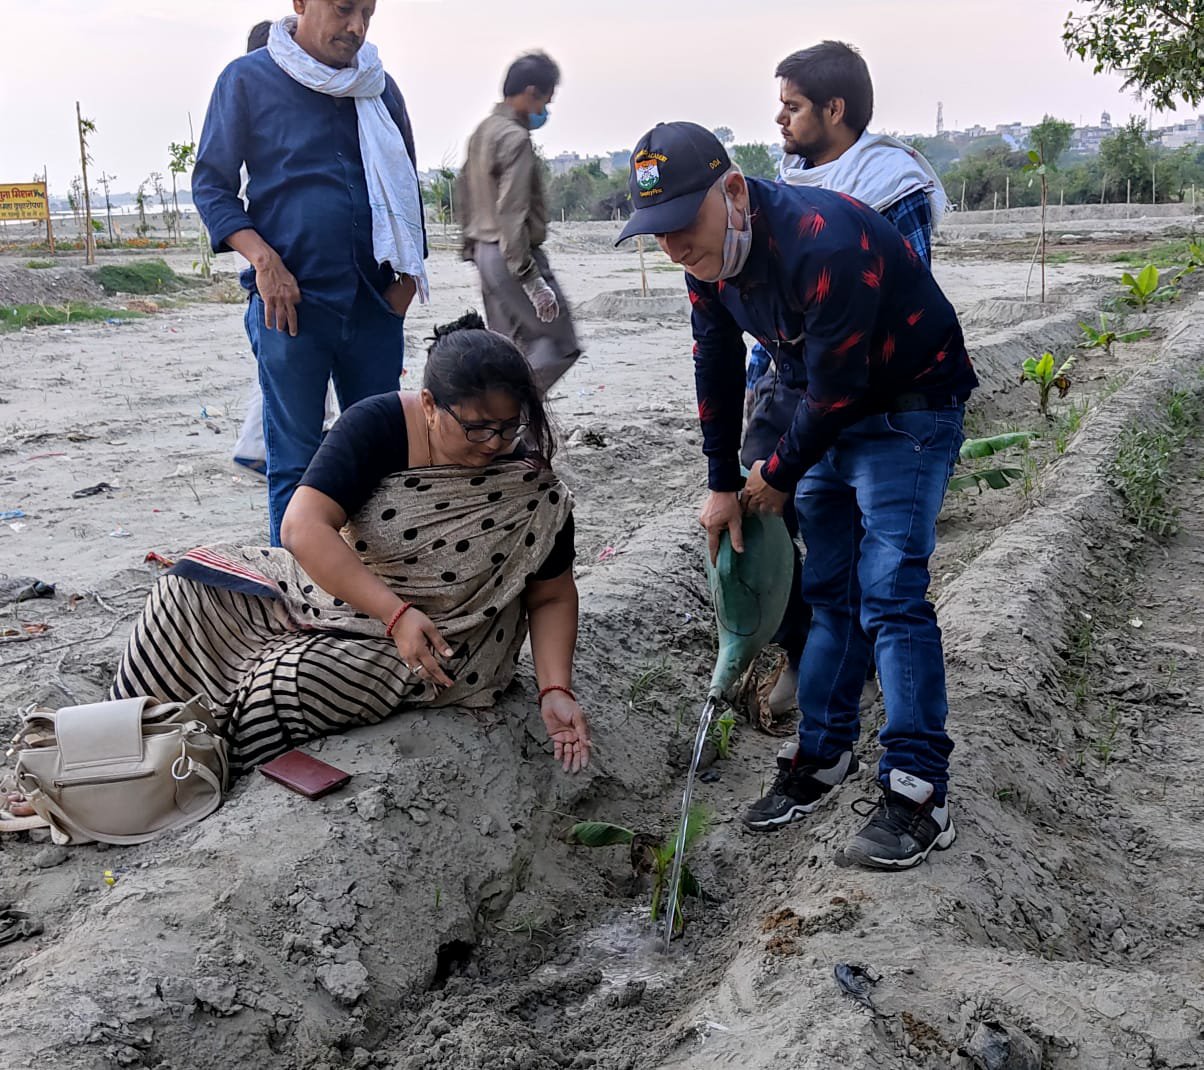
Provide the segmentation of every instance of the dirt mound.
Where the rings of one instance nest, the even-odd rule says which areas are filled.
[[[27,304],[64,304],[68,302],[92,302],[103,300],[105,293],[98,281],[88,271],[73,267],[32,269],[21,266],[0,266],[0,306],[13,306]]]
[[[687,292],[682,288],[651,288],[646,296],[638,290],[603,293],[574,307],[582,319],[650,320],[683,319],[689,316],[689,302]]]

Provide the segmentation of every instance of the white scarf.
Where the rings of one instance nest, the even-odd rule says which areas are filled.
[[[785,185],[814,186],[847,194],[881,211],[908,195],[921,190],[927,195],[930,204],[933,233],[937,231],[947,207],[947,198],[939,176],[929,162],[912,147],[891,136],[866,132],[838,159],[810,168],[805,167],[803,157],[788,154],[781,160],[779,178]]]
[[[360,147],[372,217],[373,254],[378,264],[389,263],[394,271],[414,277],[420,302],[426,303],[429,291],[423,258],[422,204],[417,177],[401,133],[382,101],[387,79],[375,45],[365,42],[348,68],[331,68],[312,57],[294,40],[297,16],[288,16],[272,25],[267,48],[272,59],[287,74],[304,87],[330,96],[355,99]]]

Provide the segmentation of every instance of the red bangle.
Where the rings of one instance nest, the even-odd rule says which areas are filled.
[[[560,685],[551,685],[544,688],[539,692],[538,698],[538,702],[541,706],[544,698],[549,694],[553,692],[560,692],[569,696],[573,701],[577,701],[577,696],[569,687]]]
[[[409,603],[403,603],[395,612],[387,624],[385,631],[386,636],[391,638],[394,629],[397,623],[401,618],[413,605]]]

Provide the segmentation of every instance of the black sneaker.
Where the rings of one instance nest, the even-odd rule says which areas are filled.
[[[884,787],[868,823],[854,836],[843,852],[846,860],[875,869],[906,869],[922,863],[932,850],[945,850],[955,842],[956,833],[947,802],[938,808],[933,805],[934,786],[917,776],[893,768],[890,774],[888,787]]]
[[[823,796],[856,772],[860,766],[852,750],[844,752],[836,762],[826,767],[821,767],[801,754],[797,739],[782,745],[777,758],[778,772],[766,795],[750,806],[741,818],[747,828],[758,831],[770,830],[800,819],[815,810]]]

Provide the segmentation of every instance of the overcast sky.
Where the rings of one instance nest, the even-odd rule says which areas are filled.
[[[1113,76],[1093,76],[1088,65],[1064,56],[1059,29],[1072,0],[840,0],[829,4],[790,0],[643,0],[637,3],[594,0],[380,0],[369,34],[408,99],[422,168],[459,161],[466,137],[494,100],[505,64],[523,50],[543,47],[562,65],[563,79],[548,125],[536,136],[549,156],[564,150],[596,152],[629,147],[656,121],[680,119],[733,127],[738,140],[776,140],[774,66],[786,53],[830,37],[856,44],[867,58],[877,89],[873,129],[924,133],[934,130],[937,100],[943,100],[947,128],[1039,120],[1046,111],[1074,122],[1096,122],[1104,109],[1117,121],[1144,110]],[[212,86],[221,68],[244,49],[247,29],[257,20],[290,13],[285,0],[0,0],[6,55],[0,67],[0,181],[24,181],[48,164],[52,189],[62,193],[79,167],[73,120],[76,99],[99,127],[91,148],[97,167],[117,176],[115,190],[131,190],[152,170],[166,171],[168,142],[187,140],[189,111],[198,136]]]

